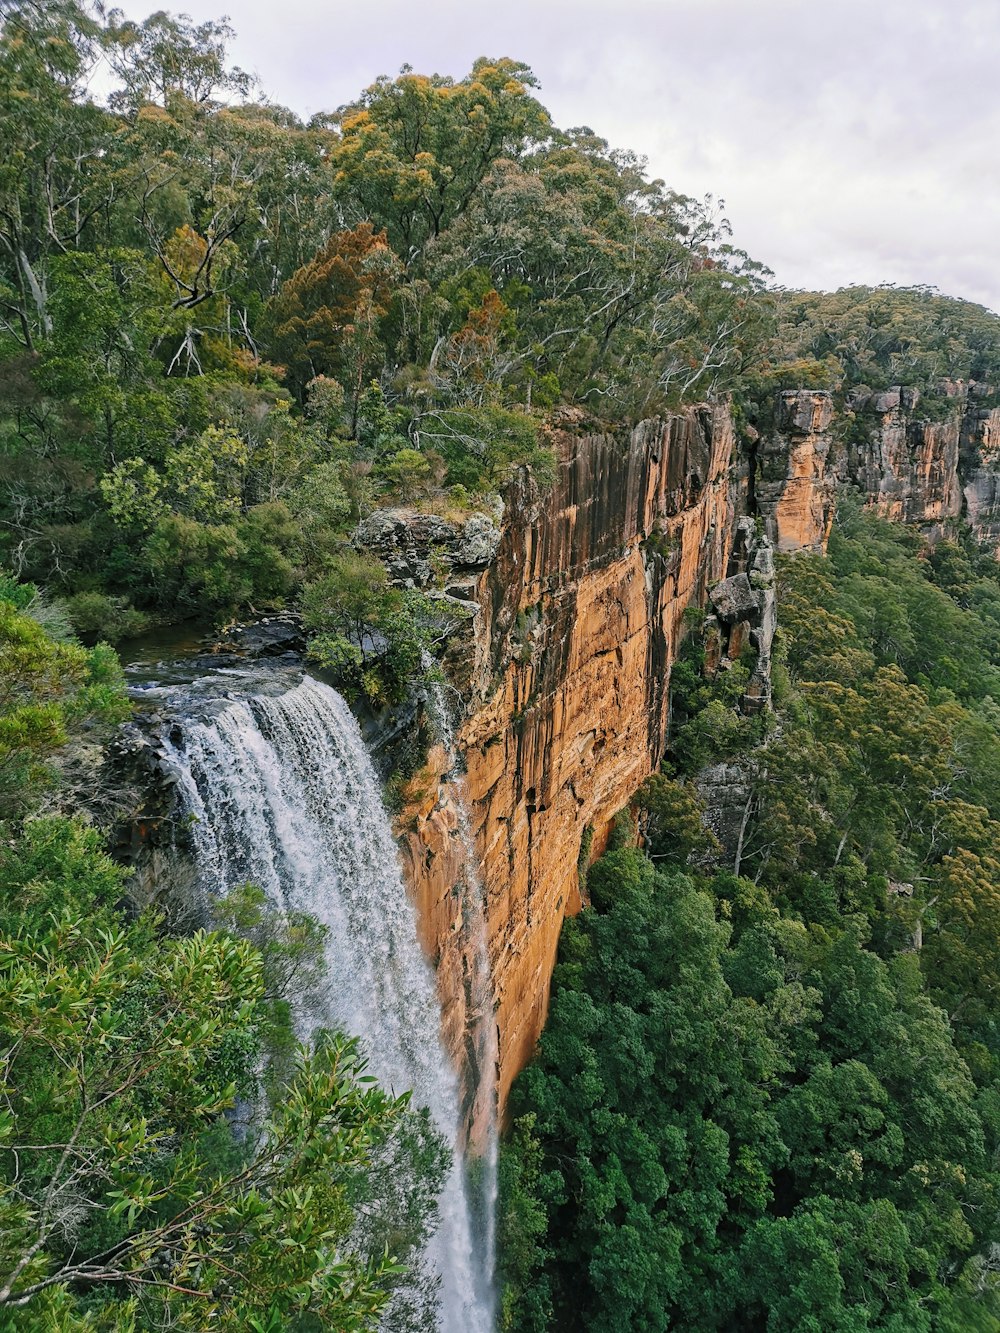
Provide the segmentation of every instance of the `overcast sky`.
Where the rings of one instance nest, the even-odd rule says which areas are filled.
[[[778,284],[828,289],[850,283],[928,284],[1000,311],[1000,4],[995,0],[534,0],[182,0],[174,5],[125,1],[120,7],[133,19],[165,6],[200,21],[227,13],[238,34],[232,52],[235,63],[257,74],[269,97],[304,114],[345,104],[380,73],[395,74],[404,62],[421,71],[463,76],[478,55],[508,55],[532,65],[541,85],[539,95],[559,126],[588,125],[616,146],[634,149],[648,157],[651,172],[684,193],[722,198],[734,228],[734,242],[773,269]]]

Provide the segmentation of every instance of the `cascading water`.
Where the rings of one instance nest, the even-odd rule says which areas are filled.
[[[336,1027],[360,1037],[373,1075],[396,1094],[412,1088],[414,1106],[424,1106],[453,1150],[453,1161],[440,1198],[440,1225],[428,1255],[441,1280],[438,1326],[443,1333],[489,1333],[493,1322],[491,1236],[478,1244],[466,1191],[460,1145],[458,1080],[439,1038],[440,1013],[432,973],[420,951],[414,911],[403,887],[395,846],[372,764],[353,715],[336,691],[308,677],[283,694],[255,694],[230,702],[211,721],[186,723],[172,756],[184,802],[194,818],[192,829],[204,894],[221,893],[248,882],[259,886],[278,909],[307,911],[327,926],[327,971],[319,1011],[298,1015],[303,1026]]]
[[[496,1076],[498,1064],[498,1038],[494,1014],[495,1002],[488,943],[485,889],[470,824],[466,789],[455,737],[455,720],[441,683],[434,683],[429,690],[428,709],[439,739],[448,756],[451,767],[446,775],[455,793],[459,835],[463,852],[462,860],[465,882],[463,888],[464,922],[468,945],[471,1028],[477,1054],[477,1071],[480,1082],[480,1104],[484,1107],[485,1135],[478,1205],[482,1219],[483,1247],[487,1286],[492,1304],[496,1239],[496,1217],[498,1202],[498,1137]]]

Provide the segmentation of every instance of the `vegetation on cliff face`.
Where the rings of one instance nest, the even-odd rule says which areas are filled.
[[[928,550],[918,536],[844,506],[827,558],[800,555],[784,563],[779,606],[782,646],[775,682],[776,724],[763,739],[737,716],[727,672],[713,685],[699,676],[693,644],[681,674],[674,753],[681,775],[654,779],[641,794],[655,863],[628,847],[613,851],[588,872],[592,905],[564,929],[550,1017],[537,1058],[514,1088],[515,1126],[505,1164],[506,1321],[509,1328],[825,1330],[1000,1330],[995,1249],[1000,1212],[1000,1006],[1000,824],[997,817],[1000,580],[995,562],[952,542]],[[699,841],[686,774],[717,758],[737,764],[752,804],[738,862]]]

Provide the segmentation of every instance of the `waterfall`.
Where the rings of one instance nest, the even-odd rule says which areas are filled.
[[[445,775],[454,792],[465,882],[463,886],[464,917],[470,970],[471,1032],[476,1048],[480,1097],[485,1103],[485,1143],[478,1205],[482,1219],[483,1247],[487,1294],[493,1300],[498,1196],[498,1166],[499,1144],[496,1077],[499,1057],[494,992],[488,942],[485,886],[470,824],[467,792],[462,765],[456,743],[454,710],[448,705],[443,684],[435,682],[429,688],[428,709],[438,737],[449,758],[450,768]]]
[[[373,1075],[396,1094],[413,1089],[413,1105],[426,1107],[454,1154],[440,1199],[440,1226],[430,1245],[429,1258],[440,1277],[439,1329],[444,1333],[488,1333],[492,1326],[491,1261],[492,1242],[477,1244],[460,1149],[458,1079],[440,1039],[440,1013],[432,973],[420,950],[414,911],[402,883],[396,849],[374,769],[353,715],[336,691],[307,677],[283,694],[256,694],[229,702],[212,720],[184,723],[182,741],[170,747],[183,802],[190,814],[202,888],[207,897],[249,882],[261,887],[278,910],[308,911],[328,928],[325,985],[317,1008],[297,1016],[306,1032],[316,1026],[336,1027],[360,1038]]]

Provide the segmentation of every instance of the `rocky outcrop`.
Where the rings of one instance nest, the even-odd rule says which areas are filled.
[[[835,506],[836,475],[831,463],[834,441],[831,429],[834,417],[834,406],[830,393],[796,390],[780,393],[776,405],[774,430],[759,441],[755,493],[758,511],[764,517],[771,538],[780,552],[804,549],[824,550],[833,519]]]
[[[857,391],[840,401],[820,390],[781,393],[772,432],[756,440],[755,473],[748,497],[727,411],[702,408],[641,425],[625,437],[589,430],[581,416],[566,415],[553,438],[560,466],[553,491],[540,496],[524,474],[509,489],[500,538],[490,562],[472,579],[476,618],[462,673],[467,702],[456,742],[468,770],[459,793],[442,749],[416,777],[399,826],[409,882],[419,905],[427,951],[436,960],[452,1049],[468,1044],[471,971],[463,915],[462,800],[484,881],[489,951],[495,980],[501,1102],[533,1050],[544,1020],[562,918],[581,906],[579,862],[603,850],[611,822],[662,756],[668,712],[668,681],[688,605],[708,610],[706,642],[713,670],[751,653],[753,675],[741,705],[748,714],[769,704],[771,646],[776,623],[773,551],[825,550],[840,485],[854,485],[884,516],[942,533],[966,511],[977,533],[1000,545],[1000,487],[993,470],[1000,452],[1000,416],[972,385],[954,385],[927,408],[915,390]],[[701,776],[721,844],[738,860],[747,796],[742,775],[723,766]],[[410,571],[419,568],[422,537],[395,514],[392,540]],[[746,504],[756,505],[758,520],[741,515]]]
[[[371,551],[383,560],[392,579],[401,586],[425,588],[437,581],[456,584],[462,596],[475,585],[475,574],[494,560],[501,542],[502,504],[494,513],[474,512],[455,522],[440,515],[394,509],[377,510],[360,523],[354,535],[354,546]]]
[[[947,380],[927,399],[915,388],[900,386],[877,392],[861,388],[849,391],[840,401],[827,391],[789,390],[778,395],[773,430],[762,438],[757,449],[756,500],[778,551],[824,550],[832,521],[837,487],[846,484],[860,491],[868,505],[890,520],[922,525],[931,537],[941,537],[964,515],[978,540],[1000,551],[1000,489],[995,471],[1000,453],[1000,410],[989,406],[993,386]]]
[[[710,674],[726,669],[749,649],[753,663],[751,677],[741,703],[741,710],[746,714],[758,713],[770,706],[772,647],[777,625],[777,613],[773,551],[770,540],[764,535],[757,535],[754,518],[744,516],[736,521],[729,576],[709,590],[709,602],[714,613],[705,622],[705,640],[718,646],[705,663]]]
[[[965,514],[973,534],[978,542],[994,551],[1000,559],[1000,407],[986,408],[974,400],[966,414],[962,443]]]
[[[926,420],[921,414],[921,396],[915,388],[897,387],[877,394],[859,390],[848,394],[844,410],[847,421],[855,426],[838,462],[841,477],[859,486],[872,506],[887,519],[900,522],[940,525],[960,515],[962,500],[958,466],[963,417],[963,401],[958,399],[943,421]]]
[[[589,432],[581,415],[566,414],[553,438],[559,464],[553,490],[540,496],[525,473],[510,489],[502,539],[495,559],[478,581],[471,684],[458,742],[466,767],[464,786],[471,832],[482,868],[489,948],[496,994],[501,1105],[513,1078],[533,1052],[544,1018],[562,917],[580,907],[579,861],[602,851],[613,818],[659,761],[665,738],[668,678],[689,604],[703,605],[709,588],[727,574],[734,533],[733,432],[727,410],[702,408],[641,425],[625,436]],[[456,791],[447,778],[443,751],[414,780],[417,789],[400,817],[404,858],[448,1007],[446,1024],[454,1042],[469,1025],[464,1013],[469,967],[462,948],[461,855]]]
[[[719,864],[738,875],[740,871],[745,835],[752,813],[758,773],[752,761],[721,762],[705,768],[697,775],[696,786],[703,813],[703,821],[718,843]]]
[[[301,617],[292,611],[263,617],[251,622],[232,625],[217,636],[212,636],[206,643],[207,650],[214,654],[232,654],[236,658],[257,659],[290,655],[301,657],[306,650],[306,636]]]
[[[743,715],[758,714],[770,706],[772,691],[771,673],[773,640],[778,625],[773,550],[767,535],[758,534],[754,518],[743,517],[737,520],[729,576],[709,591],[709,603],[714,613],[705,619],[705,644],[716,645],[715,651],[706,652],[705,670],[710,676],[729,669],[737,659],[752,659],[751,679],[739,705]],[[753,757],[715,764],[697,774],[695,783],[702,806],[702,819],[718,843],[718,863],[739,874],[746,831],[753,809],[757,759]],[[706,865],[715,862],[715,852],[706,859]]]

